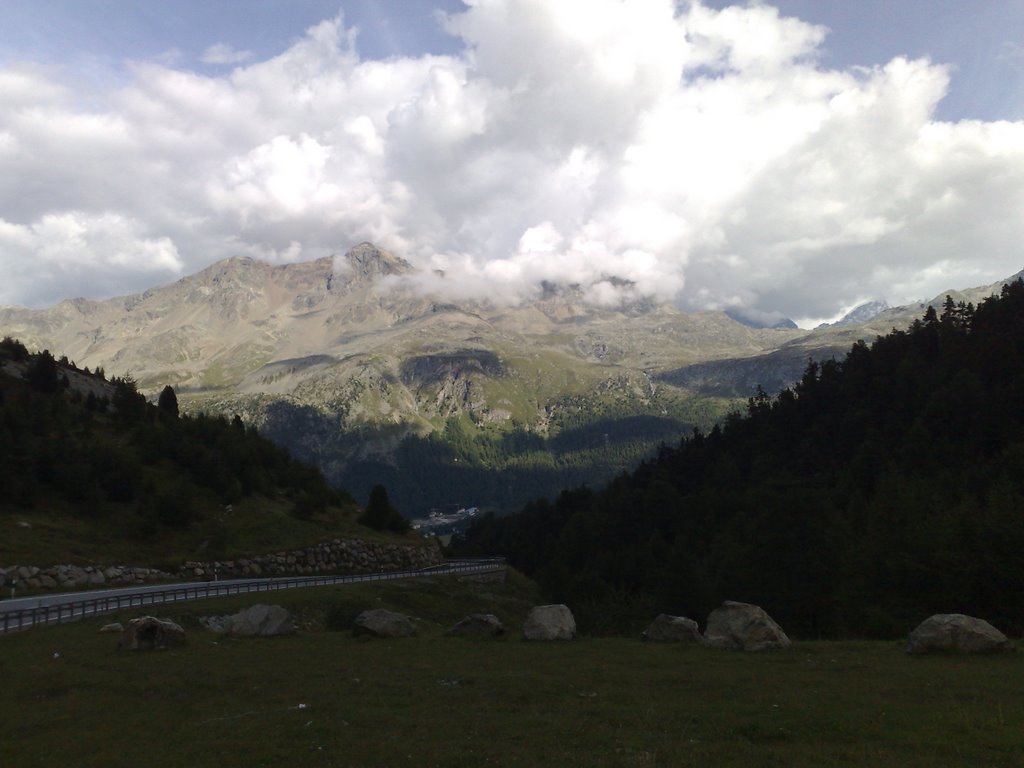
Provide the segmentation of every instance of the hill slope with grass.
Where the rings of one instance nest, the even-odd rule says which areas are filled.
[[[187,559],[211,559],[299,547],[336,537],[387,538],[357,523],[359,510],[348,494],[331,488],[317,470],[305,465],[240,421],[219,417],[179,415],[174,390],[164,390],[156,406],[145,401],[131,378],[106,378],[44,352],[32,355],[17,341],[6,337],[0,344],[0,564],[178,564]]]

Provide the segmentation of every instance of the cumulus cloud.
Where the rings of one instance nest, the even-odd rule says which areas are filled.
[[[127,292],[124,287],[140,280],[165,280],[181,271],[183,265],[174,243],[167,237],[147,237],[140,222],[129,220],[116,213],[90,214],[79,210],[55,214],[46,214],[30,225],[13,224],[0,218],[0,250],[4,255],[6,278],[0,289],[0,302],[6,303],[9,297],[28,297],[28,303],[51,303],[70,297],[61,291],[73,284],[79,293],[110,295]]]
[[[1020,268],[1024,202],[1024,123],[940,122],[933,117],[950,79],[943,63],[899,58],[845,70],[826,69],[818,57],[828,32],[760,3],[719,9],[667,0],[471,0],[463,12],[442,17],[443,26],[463,44],[457,54],[366,60],[359,57],[356,32],[340,17],[323,21],[278,57],[256,62],[224,44],[209,48],[203,59],[236,66],[223,76],[202,75],[155,61],[136,63],[128,85],[86,101],[51,71],[0,68],[0,169],[0,264],[18,278],[4,286],[0,301],[37,304],[77,292],[122,293],[238,253],[280,262],[329,255],[366,239],[390,249],[421,267],[420,288],[460,298],[528,299],[546,282],[575,283],[589,300],[605,306],[652,295],[691,308],[739,308],[815,323],[867,298],[884,298],[893,304],[1007,276]]]
[[[203,63],[217,65],[232,65],[244,63],[254,57],[251,51],[234,49],[231,45],[223,43],[217,43],[207,48],[202,55],[200,59]]]

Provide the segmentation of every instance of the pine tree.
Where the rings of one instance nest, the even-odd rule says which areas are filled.
[[[391,504],[384,486],[377,484],[371,491],[366,509],[359,519],[359,523],[378,530],[389,530],[399,534],[409,529],[409,523]]]
[[[35,357],[28,370],[28,380],[31,387],[38,392],[53,393],[59,389],[60,385],[56,362],[49,350],[44,350]]]
[[[160,412],[169,416],[176,418],[179,414],[179,408],[178,403],[174,389],[170,385],[166,385],[160,393],[157,404]]]

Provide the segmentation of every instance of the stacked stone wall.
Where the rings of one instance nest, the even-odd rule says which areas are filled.
[[[41,566],[17,565],[0,568],[0,586],[14,582],[16,590],[68,590],[106,586],[127,586],[162,581],[191,580],[211,580],[219,578],[265,576],[308,575],[323,573],[366,573],[417,569],[441,563],[443,558],[438,544],[412,545],[374,542],[352,539],[336,539],[306,548],[218,561],[188,561],[175,573],[150,568],[130,566],[68,565]]]
[[[46,567],[17,565],[4,568],[0,566],[0,583],[7,584],[14,582],[16,589],[43,590],[69,590],[108,585],[124,586],[143,584],[156,581],[167,581],[176,578],[173,574],[153,568],[126,566],[83,566],[63,564]]]
[[[218,561],[190,561],[185,563],[178,575],[185,579],[206,579],[232,577],[307,575],[322,573],[368,573],[417,569],[441,563],[443,559],[439,547],[435,544],[423,546],[372,542],[350,539],[337,539],[303,549]]]

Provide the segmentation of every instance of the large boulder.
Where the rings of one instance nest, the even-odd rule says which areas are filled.
[[[755,651],[788,647],[791,643],[783,630],[763,609],[755,605],[733,601],[726,601],[710,614],[704,636],[705,644],[711,647],[734,650]]]
[[[641,639],[645,641],[664,642],[700,643],[702,639],[697,623],[692,619],[660,613],[641,635]]]
[[[162,619],[150,616],[144,616],[129,621],[124,630],[118,644],[119,648],[128,650],[161,649],[178,647],[185,643],[185,631],[176,623],[168,619]]]
[[[385,638],[414,636],[418,633],[413,619],[403,614],[383,609],[371,609],[363,612],[356,618],[353,627],[353,635]]]
[[[537,606],[531,608],[523,626],[523,637],[527,640],[571,640],[575,638],[576,632],[576,626],[574,618],[568,607],[562,604]]]
[[[199,620],[208,630],[221,634],[240,636],[270,636],[294,634],[297,629],[291,613],[281,606],[256,604],[231,615],[205,617]]]
[[[937,614],[928,618],[910,633],[905,650],[909,654],[944,653],[978,654],[997,653],[1013,653],[1016,649],[1015,644],[985,620],[961,614]]]
[[[447,633],[448,635],[465,637],[482,638],[492,638],[501,636],[505,634],[505,629],[501,621],[495,616],[491,614],[478,614],[469,614],[453,626]]]

